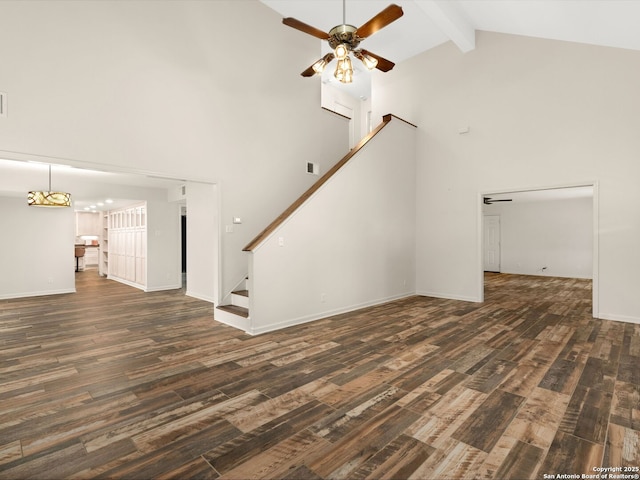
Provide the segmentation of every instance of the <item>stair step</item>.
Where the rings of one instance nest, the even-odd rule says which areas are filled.
[[[248,291],[246,294],[242,293],[244,291],[234,291],[231,295],[231,299],[230,303],[233,305],[243,307],[248,309],[250,305],[249,302],[249,298]]]
[[[249,312],[248,308],[243,307],[235,305],[221,305],[216,308],[240,316],[247,318],[248,318],[249,314]]]
[[[231,293],[238,295],[240,295],[246,297],[250,296],[249,295],[249,291],[247,290],[238,290]]]

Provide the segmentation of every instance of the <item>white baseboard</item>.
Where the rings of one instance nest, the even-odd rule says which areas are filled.
[[[144,291],[145,290],[145,286],[140,284],[123,279],[118,277],[112,276],[108,275],[110,276],[107,276],[107,279],[115,281]]]
[[[45,291],[20,292],[4,294],[0,295],[1,300],[7,299],[22,298],[38,296],[43,296],[63,294],[76,293],[75,287],[74,289],[49,290]]]
[[[148,287],[143,290],[146,292],[152,292],[169,290],[173,290],[180,289],[182,285],[176,284],[173,284],[169,285],[151,287]]]
[[[195,292],[190,291],[187,289],[185,293],[186,296],[190,296],[190,297],[205,301],[212,303],[215,303],[214,298],[210,296],[201,294],[199,294]]]
[[[623,322],[635,324],[640,324],[640,318],[631,316],[615,314],[605,313],[600,312],[596,317],[603,320],[607,320]]]
[[[333,316],[358,310],[364,308],[380,305],[392,301],[417,295],[412,292],[375,300],[354,305],[342,307],[292,319],[287,320],[273,324],[261,326],[257,328],[250,328],[244,331],[251,335],[257,335],[283,329],[289,327],[303,324]],[[255,318],[253,311],[252,318]]]
[[[415,293],[417,295],[444,299],[464,301],[467,302],[481,303],[483,301],[477,297],[469,297],[439,292],[419,291]]]

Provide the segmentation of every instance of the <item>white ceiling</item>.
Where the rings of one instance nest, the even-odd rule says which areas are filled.
[[[346,23],[360,26],[391,3],[399,4],[404,10],[404,16],[367,39],[362,44],[367,49],[397,63],[450,40],[457,44],[462,50],[468,51],[468,37],[473,37],[473,31],[480,30],[630,49],[640,50],[640,0],[391,0],[346,0]],[[292,17],[327,32],[334,26],[342,24],[342,0],[260,0],[284,17]]]
[[[480,30],[622,48],[640,50],[640,0],[346,0],[346,23],[359,27],[391,3],[399,4],[405,13],[402,17],[363,41],[361,45],[372,52],[397,63],[449,41],[453,42],[463,53],[475,49],[475,31]],[[283,17],[292,17],[326,32],[335,26],[343,23],[343,0],[260,0]],[[368,96],[368,71],[356,72],[355,84],[359,76],[366,85],[353,86],[348,90],[355,96]],[[330,73],[322,77],[324,82],[332,77]],[[300,65],[301,72],[310,65]]]
[[[72,204],[75,211],[84,211],[86,207],[94,211],[101,211],[118,208],[152,198],[166,198],[167,190],[184,184],[183,180],[164,179],[137,174],[117,173],[52,165],[51,170],[51,190],[71,193]],[[23,197],[26,204],[27,192],[33,190],[49,190],[49,164],[37,162],[16,161],[0,159],[0,195],[15,197]],[[108,198],[111,202],[107,203]]]

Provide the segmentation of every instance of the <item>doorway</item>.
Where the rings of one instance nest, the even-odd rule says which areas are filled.
[[[481,194],[479,200],[480,230],[479,234],[480,286],[480,301],[484,301],[485,272],[500,272],[508,274],[587,279],[592,281],[592,305],[594,318],[598,315],[598,194],[597,183],[580,185],[524,190],[501,191]]]
[[[181,206],[181,262],[182,284],[182,288],[185,289],[186,288],[187,268],[187,223],[186,208]]]
[[[0,186],[8,196],[1,196],[0,201],[12,197],[14,192],[21,195],[33,188],[34,172],[51,163],[54,167],[54,178],[73,192],[73,206],[78,209],[96,205],[102,219],[106,219],[104,211],[117,210],[137,202],[152,201],[153,217],[153,256],[147,264],[147,279],[153,278],[153,283],[148,283],[151,289],[167,289],[181,287],[181,252],[197,259],[190,264],[191,288],[211,302],[216,298],[219,274],[218,249],[218,203],[215,183],[190,181],[178,178],[152,176],[136,170],[117,167],[107,167],[103,170],[94,170],[94,165],[68,160],[76,168],[67,168],[59,163],[59,159],[21,154],[19,159],[0,159]],[[17,291],[31,296],[51,294],[51,283],[60,284],[58,291],[73,291],[75,263],[73,256],[73,269],[68,268],[67,263],[58,265],[57,255],[48,255],[51,262],[50,273],[42,284],[31,282]],[[190,199],[190,230],[195,225],[206,226],[206,232],[199,232],[184,237],[181,233],[181,221],[176,218],[180,213],[175,205],[180,201],[186,212],[187,200],[185,194],[185,182],[195,185],[194,190],[205,189],[208,193]],[[24,227],[14,229],[12,236],[17,244],[21,244],[22,230],[30,228],[29,223]],[[75,231],[74,213],[70,208],[62,220],[70,222],[70,230]],[[60,251],[69,251],[66,245],[69,241],[65,236],[61,241]],[[6,289],[6,295],[15,295],[14,289]],[[60,224],[52,224],[51,229],[60,229]],[[72,248],[75,239],[73,235],[69,243]],[[106,262],[102,267],[102,272],[107,273]],[[215,242],[202,243],[213,237]],[[35,224],[38,229],[42,228],[42,222]],[[57,218],[47,214],[47,220]],[[214,257],[212,261],[201,261],[210,257]],[[72,275],[63,276],[68,269]],[[102,234],[104,225],[99,227]]]
[[[349,149],[353,148],[360,140],[370,132],[371,126],[371,100],[368,93],[356,89],[352,84],[344,85],[335,85],[335,83],[323,82],[321,88],[321,107],[329,111],[331,111],[345,118],[349,119],[348,130],[349,128]],[[370,79],[367,73],[361,81],[367,80],[370,84]]]
[[[483,220],[483,255],[484,271],[498,273],[500,272],[500,215],[484,215]]]

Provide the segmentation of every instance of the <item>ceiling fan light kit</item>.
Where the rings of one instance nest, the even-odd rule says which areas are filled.
[[[327,33],[291,17],[282,19],[284,24],[320,39],[327,40],[333,52],[326,55],[300,74],[304,77],[308,77],[322,73],[328,64],[335,58],[337,62],[334,77],[343,83],[351,83],[353,79],[353,67],[349,56],[350,52],[364,64],[366,68],[370,70],[377,69],[384,72],[391,70],[395,64],[390,61],[363,49],[358,48],[361,41],[403,16],[403,10],[399,5],[391,4],[368,21],[359,28],[345,23],[346,7],[345,0],[343,0],[343,23],[334,27]]]
[[[353,70],[351,61],[349,57],[346,55],[343,59],[339,59],[337,63],[335,72],[334,73],[334,77],[338,80],[343,83],[351,83],[353,80]]]
[[[367,69],[372,70],[376,68],[378,63],[377,59],[376,59],[370,55],[364,53],[360,50],[361,51],[354,51],[354,56],[360,60],[361,60]]]
[[[316,74],[321,74],[329,63],[334,59],[335,55],[333,53],[329,53],[324,56],[324,57],[320,59],[316,62],[311,67]]]
[[[348,48],[345,44],[339,43],[334,49],[334,53],[335,57],[339,60],[343,60],[344,59],[348,56],[348,52],[349,52]]]

